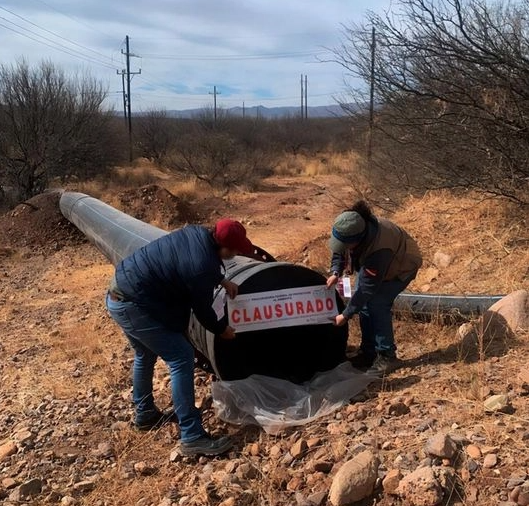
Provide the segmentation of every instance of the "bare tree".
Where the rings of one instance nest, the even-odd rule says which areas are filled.
[[[218,186],[226,189],[239,185],[253,185],[264,176],[270,174],[269,157],[264,151],[257,149],[246,149],[239,139],[227,131],[210,130],[209,125],[205,126],[201,123],[190,123],[186,134],[179,137],[174,148],[172,156],[168,159],[168,166],[175,170],[191,175],[213,186]]]
[[[529,166],[529,1],[492,3],[483,0],[400,0],[391,14],[384,17],[371,12],[365,24],[345,28],[343,44],[334,51],[336,59],[350,74],[368,82],[370,77],[371,50],[370,29],[375,26],[377,37],[377,50],[375,64],[375,85],[377,101],[377,116],[375,124],[375,163],[407,186],[452,187],[476,188],[493,195],[501,195],[525,204],[529,203],[527,188]],[[364,90],[351,88],[351,92],[363,102],[365,98]]]
[[[112,156],[110,128],[111,114],[101,109],[106,94],[100,83],[87,76],[67,77],[62,70],[47,61],[32,69],[24,60],[14,66],[0,66],[0,177],[6,185],[13,186],[17,191],[20,199],[25,199],[46,189],[50,177],[70,175],[89,175],[94,171],[103,169],[111,160]]]
[[[140,116],[137,120],[137,140],[141,154],[145,157],[153,160],[156,164],[161,165],[174,145],[177,134],[176,127],[176,120],[167,116],[167,110],[159,109],[161,110],[150,110]]]

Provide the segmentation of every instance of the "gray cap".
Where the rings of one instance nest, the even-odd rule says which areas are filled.
[[[352,211],[347,211],[337,216],[334,222],[329,243],[329,247],[333,253],[343,254],[351,244],[355,244],[361,241],[366,228],[366,222],[359,213]]]

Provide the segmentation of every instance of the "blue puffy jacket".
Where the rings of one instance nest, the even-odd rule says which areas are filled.
[[[216,244],[210,231],[202,226],[187,226],[160,238],[139,249],[119,263],[116,268],[116,285],[125,298],[144,308],[156,319],[176,331],[183,332],[188,329],[191,308],[202,325],[215,334],[221,334],[226,328],[226,321],[218,321],[216,313],[212,308],[214,290],[224,278],[223,271],[224,267]]]

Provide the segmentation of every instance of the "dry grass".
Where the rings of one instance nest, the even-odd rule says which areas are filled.
[[[354,170],[358,162],[359,158],[357,154],[353,152],[343,154],[341,153],[323,153],[316,156],[308,156],[300,154],[296,155],[286,154],[277,162],[274,171],[277,175],[284,176],[297,176],[301,175],[313,177],[319,175],[340,174]]]
[[[150,184],[159,184],[169,179],[172,177],[159,168],[146,162],[130,167],[116,167],[109,170],[106,174],[102,174],[92,180],[80,181],[69,181],[65,186],[66,190],[76,191],[90,195],[97,198],[101,198],[104,194],[131,188],[135,188]]]
[[[425,260],[425,266],[412,288],[428,292],[465,293],[480,293],[489,294],[506,293],[529,286],[529,210],[525,210],[508,201],[496,199],[485,199],[476,193],[454,194],[447,191],[430,192],[421,198],[409,197],[392,218],[418,240]],[[434,256],[439,251],[451,256],[451,263],[446,267],[435,265]]]

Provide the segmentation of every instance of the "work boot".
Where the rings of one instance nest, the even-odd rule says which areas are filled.
[[[139,431],[146,431],[155,430],[169,423],[177,423],[177,418],[174,410],[167,411],[163,412],[157,409],[153,411],[152,417],[150,416],[140,422],[136,421],[134,424],[136,429]]]
[[[365,354],[361,349],[357,354],[350,358],[349,361],[354,368],[362,370],[366,370],[370,368],[373,364],[375,360],[375,357]]]
[[[367,375],[373,376],[382,377],[394,371],[400,367],[402,362],[395,356],[389,356],[378,354],[372,365],[366,372]]]
[[[215,456],[223,454],[230,450],[233,445],[232,439],[226,436],[217,438],[214,438],[207,434],[191,442],[181,442],[181,454],[184,456],[197,456],[201,455],[206,456]]]

